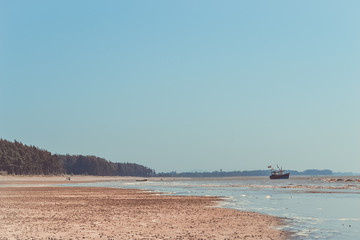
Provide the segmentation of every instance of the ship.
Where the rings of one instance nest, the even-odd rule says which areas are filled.
[[[270,179],[289,179],[290,173],[284,173],[284,172],[281,167],[280,168],[277,164],[277,170],[275,169],[274,169],[271,165],[267,167],[270,168],[271,172]]]

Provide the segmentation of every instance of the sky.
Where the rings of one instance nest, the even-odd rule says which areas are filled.
[[[265,169],[271,164],[279,164],[285,169],[302,171],[306,169],[325,169],[360,172],[360,14],[360,1],[305,0],[299,1],[259,1],[213,1],[209,0],[155,1],[100,1],[80,0],[76,1],[0,0],[0,138],[11,141],[15,140],[59,154],[97,155],[113,162],[133,162],[147,166],[159,172],[170,171],[233,171]]]

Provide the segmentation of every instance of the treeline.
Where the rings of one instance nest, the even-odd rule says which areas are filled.
[[[141,165],[133,163],[114,163],[106,160],[106,159],[93,156],[71,155],[56,155],[62,164],[65,174],[87,175],[108,176],[140,176],[147,177],[155,175],[155,171],[151,169]]]
[[[176,172],[158,173],[157,176],[162,177],[225,177],[246,176],[265,176],[269,175],[269,171],[265,170],[255,170],[253,171],[228,171],[230,172],[223,171],[203,172],[182,172],[178,173]]]
[[[309,169],[302,172],[292,171],[289,172],[292,173],[294,175],[333,175],[333,172],[332,171],[327,169],[323,170],[313,169]]]
[[[54,155],[47,151],[33,146],[27,146],[17,141],[11,142],[6,140],[0,139],[0,170],[2,173],[19,175],[48,175],[71,174],[87,175],[108,176],[139,176],[146,177],[155,175],[155,171],[151,169],[141,165],[133,163],[114,163],[102,158],[94,156],[70,155]]]
[[[224,171],[202,172],[183,172],[179,173],[175,172],[160,173],[156,174],[157,176],[162,177],[226,177],[247,176],[269,176],[271,171],[267,170],[252,170],[250,171],[227,171],[229,172]],[[333,175],[333,172],[330,170],[324,170],[311,169],[300,172],[293,170],[287,171],[290,172],[290,176],[295,175]]]
[[[31,175],[37,175],[41,174],[50,175],[55,175],[60,174],[64,171],[61,164],[57,157],[53,155],[48,151],[39,149],[33,146],[27,146],[17,141],[13,142],[5,141],[7,140],[0,139],[0,171],[5,172],[8,174],[22,175],[26,174]]]

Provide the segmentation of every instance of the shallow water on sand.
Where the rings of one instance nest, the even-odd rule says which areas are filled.
[[[180,195],[195,195],[200,196],[205,195],[225,197],[225,201],[221,203],[221,207],[224,207],[247,211],[253,211],[280,217],[285,218],[287,225],[283,228],[292,232],[294,239],[344,239],[348,240],[358,239],[360,232],[360,177],[345,177],[341,178],[317,177],[293,177],[287,180],[270,180],[266,177],[235,177],[233,178],[209,178],[177,179],[150,179],[146,182],[126,181],[106,182],[79,184],[73,185],[142,189],[162,192],[167,194]]]

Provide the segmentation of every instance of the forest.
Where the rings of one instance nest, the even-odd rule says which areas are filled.
[[[26,175],[52,175],[69,174],[86,175],[109,176],[138,176],[147,177],[155,175],[155,171],[147,167],[133,163],[114,163],[102,158],[94,156],[72,155],[61,155],[53,154],[48,151],[40,149],[34,146],[29,146],[17,141],[11,142],[6,140],[0,139],[0,172],[3,174]]]
[[[114,163],[106,160],[106,159],[94,156],[70,155],[55,155],[60,161],[63,167],[65,174],[86,175],[109,176],[136,176],[149,177],[155,175],[155,171],[151,169],[141,165],[133,163]]]

